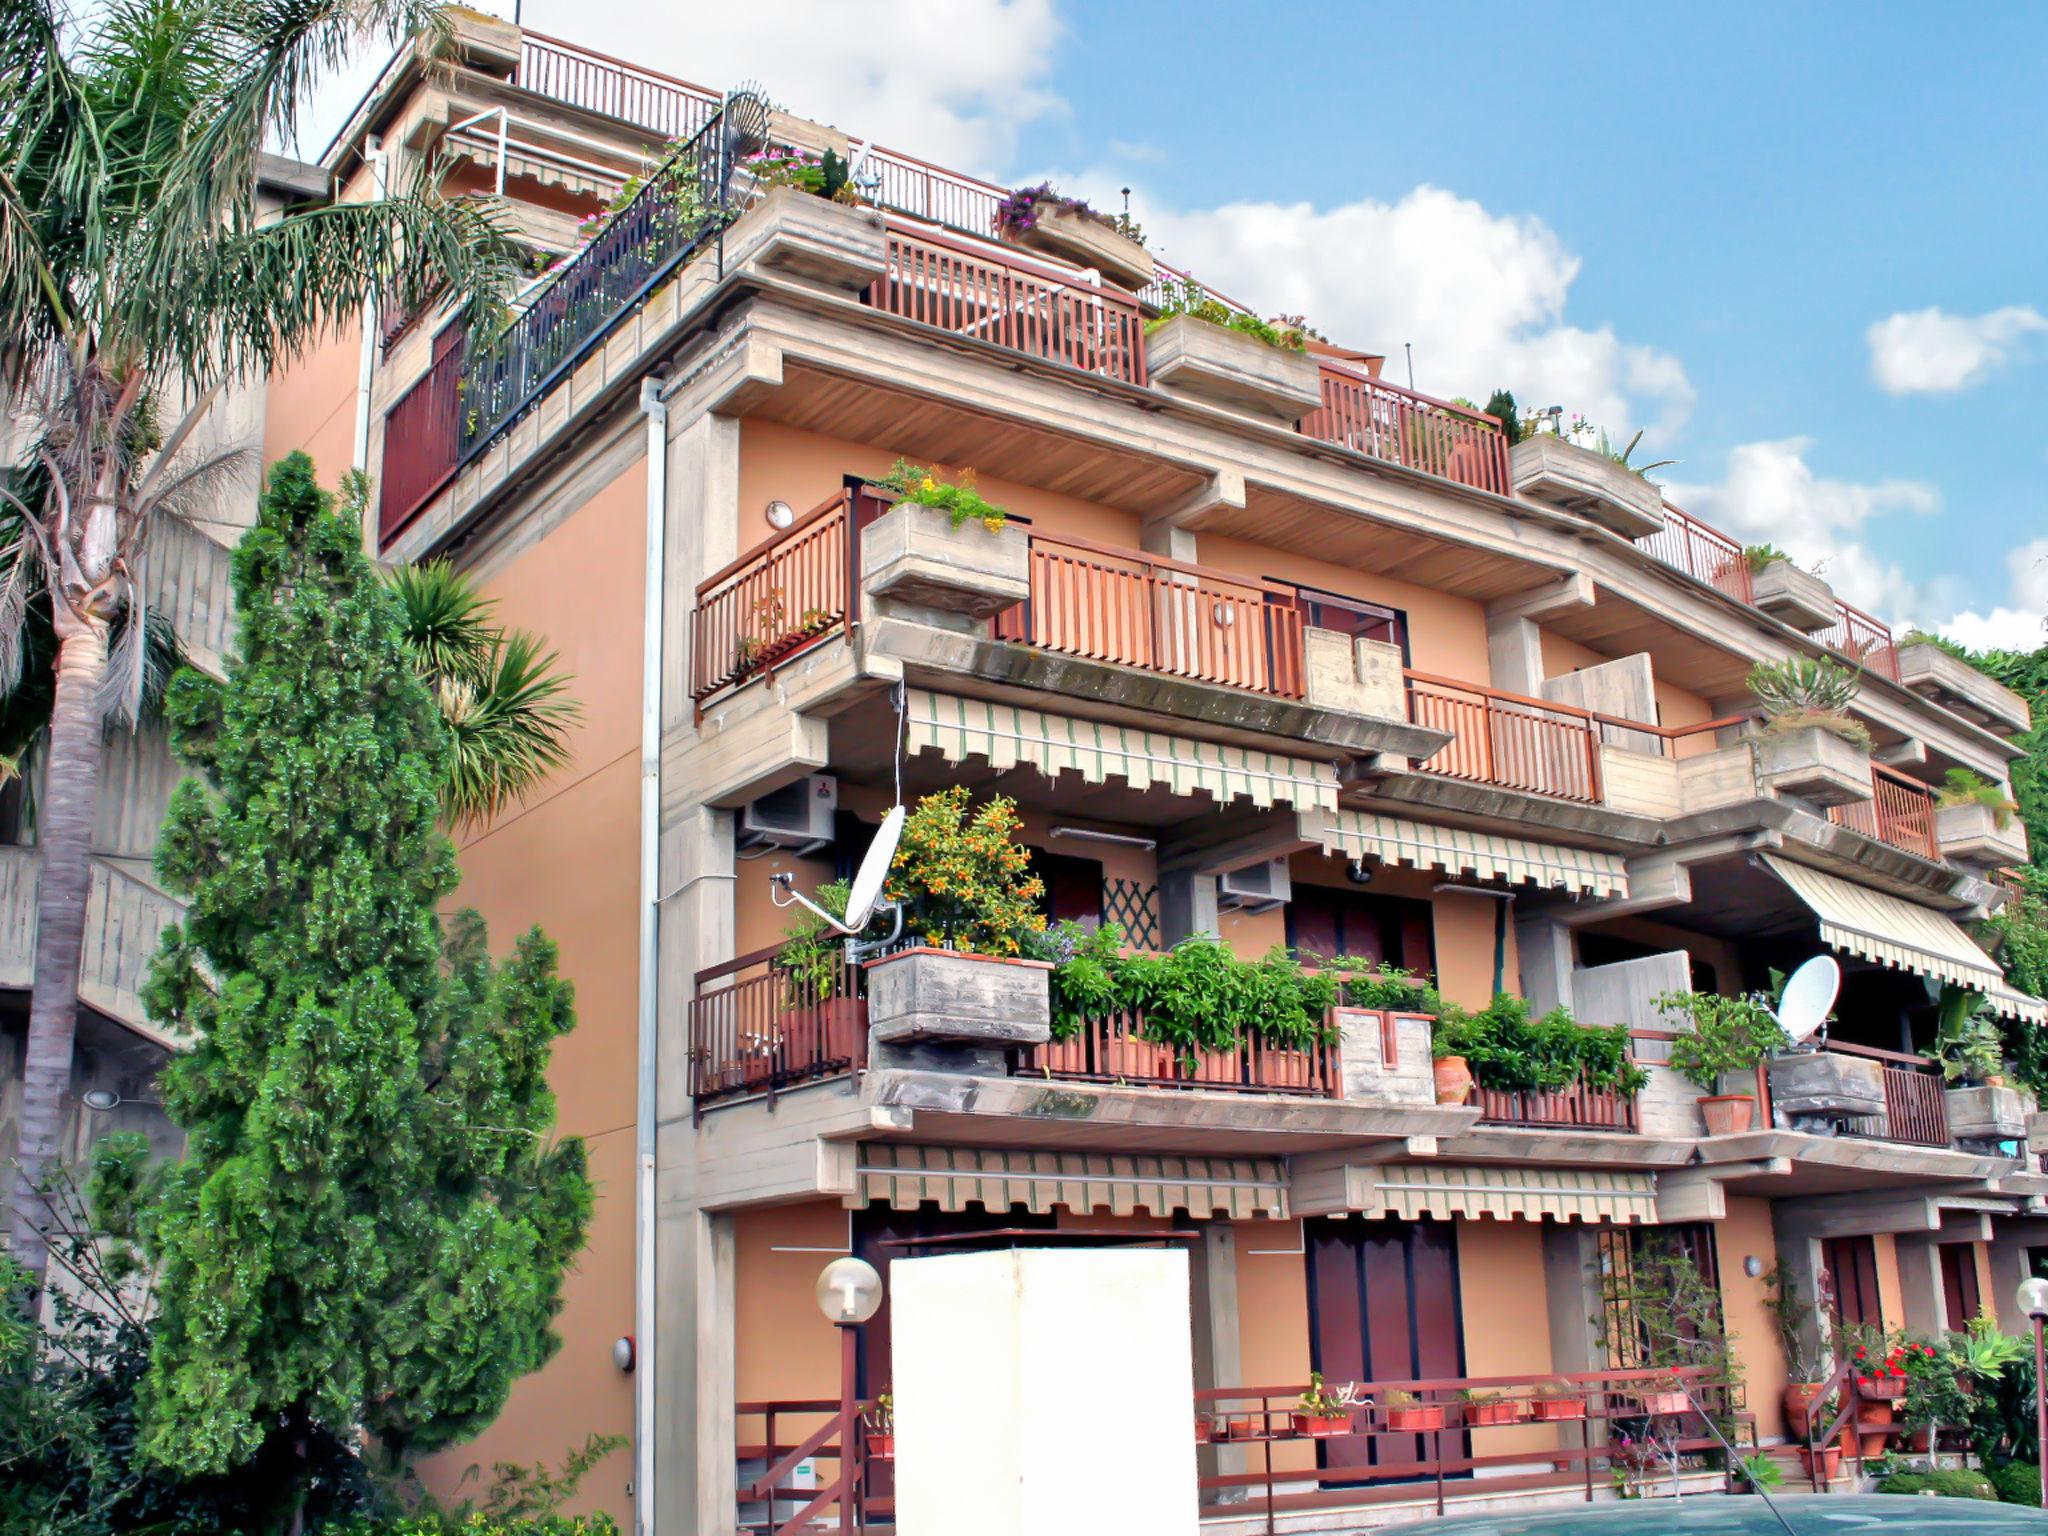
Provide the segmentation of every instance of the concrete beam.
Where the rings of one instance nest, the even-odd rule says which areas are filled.
[[[1940,1229],[1940,1213],[1932,1197],[1899,1194],[1889,1191],[1875,1192],[1783,1199],[1774,1206],[1774,1218],[1783,1229],[1816,1239],[1889,1233],[1897,1234],[1930,1233]]]
[[[1628,861],[1629,896],[1584,901],[1556,908],[1555,917],[1563,925],[1574,927],[1643,912],[1652,912],[1689,903],[1693,895],[1689,866],[1699,856],[1688,851],[1649,855]]]
[[[1719,1221],[1726,1216],[1726,1193],[1724,1181],[1705,1169],[1683,1169],[1658,1175],[1656,1191],[1657,1221],[1663,1224],[1699,1221]]]
[[[1296,816],[1292,812],[1228,809],[1216,815],[1197,817],[1180,827],[1164,831],[1158,841],[1157,866],[1162,877],[1169,872],[1218,873],[1262,860],[1313,849],[1316,845],[1302,837]]]
[[[1917,738],[1908,738],[1876,749],[1872,755],[1874,761],[1893,767],[1924,766],[1928,760],[1928,749],[1924,740]]]
[[[1489,625],[1498,620],[1522,619],[1539,621],[1578,609],[1594,606],[1597,599],[1597,589],[1592,577],[1581,571],[1574,571],[1540,586],[1492,600],[1485,609]]]
[[[1179,502],[1146,517],[1141,530],[1142,546],[1151,553],[1169,553],[1162,547],[1155,547],[1154,539],[1164,542],[1168,529],[1192,531],[1191,525],[1216,512],[1242,512],[1246,505],[1246,486],[1241,470],[1229,467],[1216,467],[1207,480]],[[1171,558],[1192,560],[1192,556],[1173,554]]]

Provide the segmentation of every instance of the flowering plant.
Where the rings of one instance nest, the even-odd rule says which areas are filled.
[[[904,904],[906,929],[922,940],[965,952],[999,956],[1019,956],[1024,938],[1043,933],[1046,921],[1037,906],[1046,892],[1042,879],[1030,872],[1030,851],[1014,840],[1022,824],[1012,799],[996,796],[970,814],[968,788],[958,784],[920,799],[906,820],[885,887],[887,899]]]
[[[1309,1387],[1300,1395],[1298,1407],[1303,1414],[1318,1418],[1334,1418],[1346,1415],[1361,1403],[1356,1383],[1346,1383],[1334,1388],[1326,1387],[1323,1375],[1318,1371],[1311,1371]]]
[[[991,533],[1001,531],[1008,515],[1004,508],[985,499],[977,490],[975,472],[970,468],[961,470],[956,479],[950,482],[940,479],[940,470],[913,464],[899,457],[889,474],[872,483],[900,495],[903,500],[934,507],[947,512],[955,530],[970,521],[978,521]]]
[[[1015,189],[999,204],[995,216],[996,231],[1011,237],[1036,228],[1039,221],[1039,205],[1045,202],[1057,210],[1106,224],[1117,222],[1093,209],[1084,199],[1065,197],[1047,182],[1035,186]]]

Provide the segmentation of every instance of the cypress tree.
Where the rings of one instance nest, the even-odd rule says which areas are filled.
[[[471,1437],[497,1414],[513,1381],[553,1353],[562,1274],[582,1242],[592,1196],[580,1141],[549,1142],[555,1104],[544,1080],[553,1040],[574,1026],[571,986],[557,976],[555,947],[535,928],[497,965],[474,913],[441,924],[437,910],[459,881],[453,849],[436,824],[451,752],[444,724],[403,650],[394,598],[362,552],[359,523],[337,513],[303,453],[274,465],[256,522],[233,556],[240,639],[224,685],[189,669],[175,680],[169,703],[178,751],[202,772],[174,795],[156,862],[162,878],[190,903],[184,922],[166,932],[145,996],[151,1018],[195,1041],[163,1074],[164,1106],[189,1139],[143,1213],[138,1232],[158,1269],[159,1311],[144,1394],[144,1454],[181,1474],[216,1474],[253,1463],[306,1467],[307,1446],[368,1434],[397,1459]]]

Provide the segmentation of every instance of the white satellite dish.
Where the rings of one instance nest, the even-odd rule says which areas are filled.
[[[791,872],[779,872],[771,876],[771,884],[789,897],[785,901],[771,892],[771,899],[779,907],[798,903],[836,931],[857,939],[875,914],[901,836],[906,814],[902,805],[896,805],[886,815],[850,886],[844,917],[835,916],[795,889]],[[882,909],[895,912],[899,934],[902,923],[902,909],[893,903]],[[893,941],[893,937],[873,947],[877,948]]]
[[[1838,961],[1823,954],[1810,959],[1799,966],[1787,981],[1776,1012],[1779,1024],[1795,1044],[1803,1042],[1820,1030],[1830,1016],[1839,993],[1841,972]]]

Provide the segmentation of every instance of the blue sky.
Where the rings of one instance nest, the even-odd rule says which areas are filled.
[[[2048,119],[2048,5],[1621,6],[1166,5],[1038,0],[790,0],[773,7],[655,11],[641,0],[526,0],[525,24],[717,86],[755,78],[784,106],[930,159],[1012,183],[1046,177],[1112,207],[1125,184],[1157,250],[1259,309],[1304,311],[1336,340],[1386,351],[1398,380],[1402,342],[1414,342],[1419,388],[1483,399],[1497,383],[1627,431],[1644,426],[1646,458],[1673,458],[1672,499],[1750,541],[1772,540],[1824,568],[1845,596],[1895,621],[1949,626],[1970,641],[2034,644],[2048,596]]]

